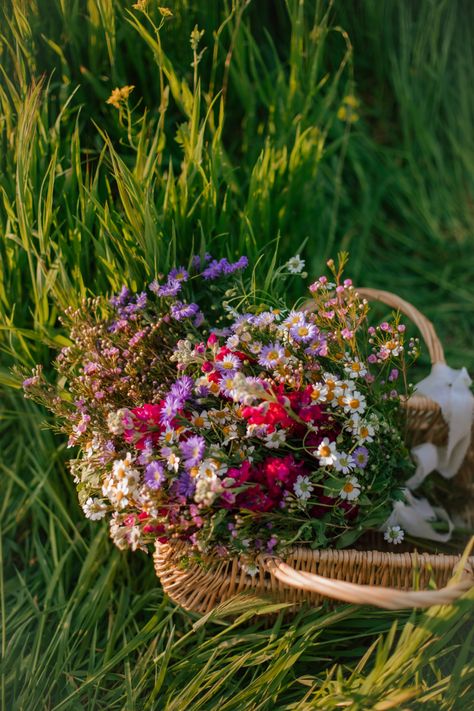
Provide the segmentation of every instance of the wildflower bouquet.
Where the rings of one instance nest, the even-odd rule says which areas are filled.
[[[412,467],[401,435],[403,425],[400,398],[407,394],[407,364],[416,354],[416,341],[405,342],[405,329],[399,320],[368,326],[368,305],[343,275],[346,256],[341,256],[337,266],[330,260],[331,278],[322,276],[310,286],[311,300],[298,310],[275,301],[269,305],[246,287],[241,273],[248,264],[245,256],[234,262],[194,256],[188,268],[178,268],[152,282],[146,291],[132,294],[126,287],[108,303],[98,297],[65,314],[72,344],[62,350],[55,364],[63,387],[48,385],[39,367],[23,382],[27,395],[46,404],[58,417],[61,430],[69,435],[69,446],[79,448],[71,469],[85,515],[92,520],[108,519],[112,538],[118,547],[147,550],[157,537],[162,542],[184,539],[197,552],[223,556],[278,552],[298,543],[314,548],[349,545],[368,529],[379,528],[387,519]],[[404,532],[396,526],[385,535],[392,544],[401,541]],[[293,263],[286,271],[298,271]]]

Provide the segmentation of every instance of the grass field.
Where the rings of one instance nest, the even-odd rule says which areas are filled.
[[[264,283],[275,248],[281,261],[301,252],[309,275],[318,276],[327,258],[343,248],[351,252],[351,274],[356,284],[388,288],[411,301],[436,323],[451,365],[474,367],[474,183],[473,4],[467,0],[373,0],[175,1],[166,10],[154,2],[111,0],[4,0],[0,12],[0,520],[1,700],[3,710],[150,709],[256,709],[467,709],[474,705],[472,596],[455,606],[411,615],[345,606],[306,611],[289,621],[281,612],[268,623],[265,601],[236,602],[218,618],[202,619],[179,610],[164,597],[144,554],[125,555],[114,548],[104,526],[84,521],[67,469],[65,443],[45,427],[46,414],[21,397],[10,372],[13,364],[48,363],[63,338],[57,314],[88,292],[109,293],[126,283],[137,288],[205,242],[217,256],[249,255],[258,283]],[[115,88],[135,87],[117,108],[107,101]],[[304,281],[296,276],[287,288],[292,297],[304,294]]]

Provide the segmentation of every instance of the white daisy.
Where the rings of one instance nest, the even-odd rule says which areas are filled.
[[[346,395],[345,396],[345,402],[344,411],[350,413],[355,412],[361,414],[365,411],[366,405],[366,401],[364,397],[357,391],[355,391]]]
[[[293,486],[294,492],[297,497],[301,500],[305,501],[309,499],[314,488],[308,476],[298,475],[297,479]]]
[[[328,466],[333,465],[337,458],[336,443],[334,442],[330,442],[326,436],[320,444],[315,454],[319,459],[320,466]]]
[[[90,496],[82,506],[84,513],[86,517],[93,521],[102,519],[105,516],[107,508],[103,501],[97,498],[92,498]]]
[[[268,448],[273,448],[277,449],[285,443],[286,439],[285,430],[276,430],[271,433],[266,435],[265,439],[265,443]]]
[[[375,428],[369,423],[362,421],[360,421],[356,431],[357,438],[359,444],[373,442],[375,433]]]
[[[300,274],[303,270],[305,266],[305,261],[301,258],[299,254],[298,254],[293,257],[289,259],[285,266],[291,274]]]
[[[355,468],[355,462],[352,456],[344,452],[339,452],[341,453],[337,453],[336,459],[334,463],[336,470],[341,472],[344,474],[348,474],[351,470]]]
[[[349,362],[344,365],[344,369],[348,372],[350,378],[360,378],[366,375],[367,370],[363,362],[356,358],[354,360]]]
[[[348,477],[342,489],[339,493],[340,498],[350,501],[356,500],[359,496],[361,491],[359,482],[357,478],[353,476]]]
[[[389,526],[384,533],[384,539],[388,542],[392,544],[400,544],[404,539],[405,534],[403,529],[398,525]]]

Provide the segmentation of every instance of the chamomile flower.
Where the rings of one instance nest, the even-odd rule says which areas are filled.
[[[364,397],[357,390],[345,396],[345,403],[344,408],[345,412],[355,412],[361,414],[363,414],[366,408],[366,401]]]
[[[392,544],[400,544],[404,539],[405,533],[403,529],[398,525],[394,525],[388,527],[384,533],[384,539],[388,542]]]
[[[86,517],[94,521],[102,519],[106,515],[107,507],[101,499],[89,497],[86,501],[82,506],[82,508]]]
[[[311,496],[311,494],[314,488],[308,476],[298,475],[293,487],[294,492],[297,498],[303,501],[307,501]]]
[[[266,435],[265,440],[265,445],[269,448],[273,448],[277,449],[283,445],[286,441],[286,435],[284,430],[275,430],[275,431]]]
[[[201,411],[202,412],[192,411],[190,421],[193,426],[198,429],[210,429],[210,423],[209,419],[208,414],[205,410]]]
[[[322,440],[316,451],[315,456],[319,458],[319,462],[320,466],[329,466],[333,465],[337,458],[336,443],[330,441],[327,437]]]
[[[257,565],[254,563],[250,563],[246,564],[241,564],[241,569],[248,575],[252,578],[253,578],[259,573],[259,569]]]
[[[312,401],[315,403],[325,402],[328,391],[328,388],[324,385],[318,383],[312,386],[312,390],[310,396]]]
[[[349,362],[344,365],[344,369],[348,372],[349,377],[354,379],[361,378],[367,374],[367,370],[363,362],[362,362],[357,358],[353,359],[355,360]]]
[[[289,259],[285,266],[291,274],[301,274],[305,266],[305,261],[301,258],[299,254],[298,254],[293,257]]]
[[[356,432],[358,443],[360,444],[374,442],[375,429],[373,425],[364,421],[360,421],[357,428]]]
[[[356,467],[355,462],[353,458],[350,454],[343,452],[338,452],[334,464],[336,470],[345,474],[347,474]]]
[[[347,479],[343,487],[339,493],[340,498],[345,500],[352,501],[356,500],[360,495],[361,491],[359,482],[357,478],[353,476],[347,477]]]

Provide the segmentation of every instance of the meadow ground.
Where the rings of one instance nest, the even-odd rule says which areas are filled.
[[[89,292],[110,294],[124,283],[137,288],[205,242],[217,256],[247,255],[255,269],[255,283],[264,285],[277,249],[277,264],[301,252],[309,275],[319,275],[327,259],[341,249],[349,249],[354,283],[391,289],[413,303],[435,322],[452,365],[474,367],[474,206],[474,97],[472,90],[474,5],[466,0],[409,0],[230,2],[175,1],[166,9],[151,0],[125,3],[118,0],[5,0],[1,7],[0,68],[0,518],[1,700],[3,709],[162,709],[180,711],[187,709],[453,709],[474,706],[472,597],[455,606],[411,615],[344,606],[302,612],[293,619],[265,618],[266,602],[236,603],[225,618],[199,619],[180,610],[164,598],[146,555],[126,555],[113,548],[104,526],[84,521],[67,469],[65,443],[45,427],[45,413],[21,398],[10,372],[13,363],[48,365],[63,340],[57,314]],[[303,296],[305,281],[296,276],[287,286],[290,297]],[[127,91],[107,102],[114,89],[134,86]]]

